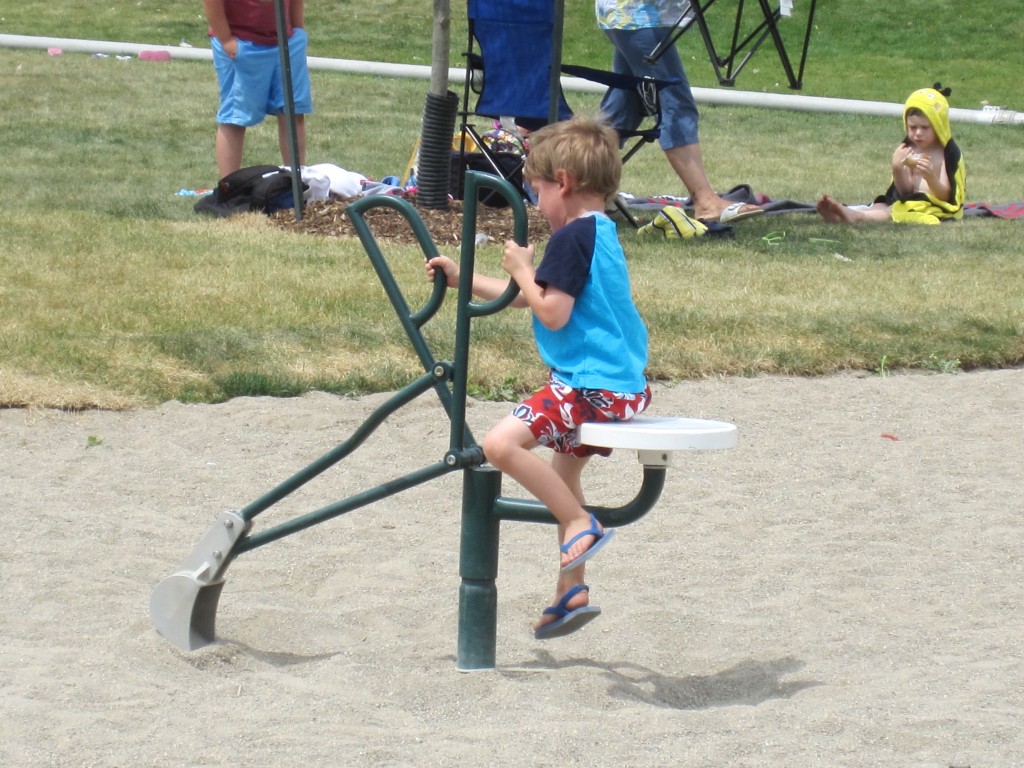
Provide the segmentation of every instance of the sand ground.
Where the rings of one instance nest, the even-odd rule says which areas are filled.
[[[238,557],[229,570],[218,616],[219,643],[191,653],[180,652],[155,632],[148,616],[149,595],[156,582],[173,572],[222,510],[242,507],[346,438],[383,396],[351,400],[317,393],[291,400],[241,399],[217,406],[172,404],[130,412],[0,411],[4,543],[0,549],[0,764],[7,766],[812,766],[1024,766],[1024,517],[1024,370],[964,374],[725,379],[658,387],[651,413],[733,420],[741,431],[736,449],[678,455],[659,505],[595,558],[586,575],[604,615],[574,636],[539,644],[528,629],[553,592],[556,551],[551,526],[508,523],[502,525],[497,670],[463,675],[455,670],[460,482],[457,472]],[[256,530],[435,462],[446,449],[448,423],[431,394],[393,416],[353,456],[256,519]],[[640,479],[634,454],[619,452],[587,470],[589,499],[601,505],[627,499]],[[479,438],[508,404],[472,403],[468,421]]]

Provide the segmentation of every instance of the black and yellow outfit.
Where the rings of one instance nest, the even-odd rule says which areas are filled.
[[[901,197],[893,183],[884,195],[875,201],[891,205],[891,219],[896,222],[909,223],[937,224],[944,220],[958,220],[962,218],[966,191],[966,170],[962,154],[951,133],[948,100],[938,91],[930,87],[913,92],[904,106],[903,122],[906,129],[907,112],[913,108],[920,110],[928,119],[938,139],[944,147],[944,162],[951,189],[949,200],[942,200],[929,193],[917,192]],[[910,143],[909,138],[904,141]]]

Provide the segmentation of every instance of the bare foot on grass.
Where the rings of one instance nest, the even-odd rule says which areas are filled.
[[[827,195],[821,198],[816,205],[817,212],[829,223],[854,223],[856,220],[852,211]]]

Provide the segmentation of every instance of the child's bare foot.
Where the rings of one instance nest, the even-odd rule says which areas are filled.
[[[578,630],[602,613],[599,607],[589,605],[589,587],[584,584],[576,584],[563,595],[557,598],[553,605],[544,609],[541,619],[533,628],[536,639],[550,639],[566,635]]]
[[[816,209],[819,214],[826,221],[830,223],[854,223],[853,212],[827,195],[816,203]]]
[[[589,520],[580,520],[570,524],[566,528],[566,542],[559,547],[562,553],[561,564],[562,572],[570,571],[578,567],[595,555],[614,537],[614,530],[604,530],[599,523],[594,515],[590,513]]]

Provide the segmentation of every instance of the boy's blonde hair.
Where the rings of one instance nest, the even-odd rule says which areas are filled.
[[[622,165],[619,153],[619,138],[616,130],[599,118],[578,115],[566,120],[546,126],[530,135],[530,149],[523,173],[527,180],[536,179],[555,181],[556,171],[563,170],[576,179],[578,192],[598,192],[606,201],[617,194],[621,178]]]

